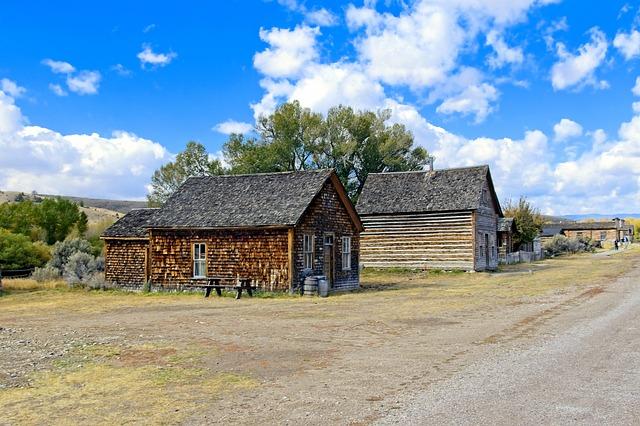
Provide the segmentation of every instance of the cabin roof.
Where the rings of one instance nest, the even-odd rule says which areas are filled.
[[[540,236],[543,237],[551,237],[555,235],[560,234],[562,233],[563,229],[565,229],[563,224],[550,224],[542,227],[541,233]]]
[[[568,230],[601,230],[622,229],[626,229],[629,227],[625,225],[618,227],[616,222],[613,220],[609,221],[587,222],[578,222],[567,224],[563,224],[561,228]]]
[[[444,169],[429,171],[397,172],[369,174],[364,186],[357,205],[358,212],[363,215],[374,214],[415,213],[422,212],[439,211],[474,210],[479,208],[485,182],[487,181],[499,216],[503,216],[500,207],[490,175],[489,166],[484,165],[472,167]]]
[[[362,227],[356,213],[333,170],[320,170],[244,175],[229,175],[189,178],[169,199],[153,218],[150,228],[240,228],[296,225],[309,206],[328,180],[332,179],[336,188],[357,226]]]
[[[154,214],[158,212],[158,208],[141,208],[131,210],[103,232],[102,237],[112,238],[116,237],[123,238],[147,238],[147,227],[152,219]]]
[[[498,218],[497,225],[497,231],[500,232],[510,232],[514,230],[514,218]]]

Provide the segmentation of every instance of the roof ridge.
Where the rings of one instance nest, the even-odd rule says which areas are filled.
[[[488,168],[490,166],[487,164],[482,164],[482,165],[459,167],[453,167],[440,169],[428,170],[417,170],[401,171],[381,172],[369,173],[369,175],[382,175],[397,174],[420,173],[427,173],[445,171],[467,170],[472,169]]]
[[[204,176],[192,176],[187,178],[187,180],[192,179],[215,178],[243,177],[254,176],[282,175],[288,174],[305,173],[312,173],[331,172],[335,170],[332,168],[325,168],[321,169],[311,169],[290,171],[272,172],[251,173],[233,174],[227,174]]]

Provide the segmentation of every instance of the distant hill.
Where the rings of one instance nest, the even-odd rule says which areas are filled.
[[[566,215],[562,217],[572,220],[576,220],[595,219],[603,220],[616,218],[640,218],[640,213],[613,213],[609,214],[584,214]]]
[[[124,214],[135,208],[147,207],[147,203],[144,201],[136,201],[114,200],[59,195],[43,194],[34,194],[11,191],[0,191],[0,203],[14,201],[19,194],[24,194],[24,198],[36,201],[38,197],[43,198],[51,198],[60,197],[88,207],[103,209],[119,213]]]

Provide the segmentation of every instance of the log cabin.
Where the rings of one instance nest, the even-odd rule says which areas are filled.
[[[393,267],[450,270],[492,270],[498,267],[497,238],[497,221],[503,214],[493,184],[488,165],[474,167],[421,171],[369,174],[357,204],[357,208],[365,229],[361,236],[361,263],[366,267],[388,268]]]
[[[600,243],[609,242],[613,243],[616,240],[621,241],[624,237],[628,237],[632,242],[634,233],[634,229],[633,225],[627,224],[624,219],[616,218],[608,221],[578,222],[562,224],[562,233],[570,238],[586,238]]]
[[[196,288],[212,276],[249,278],[260,288],[272,291],[291,290],[300,285],[307,275],[325,275],[332,291],[350,290],[359,287],[359,236],[363,226],[337,175],[332,169],[247,175],[231,175],[189,178],[158,210],[133,210],[104,232],[106,280],[121,287],[140,290],[146,281],[155,289],[178,290]]]
[[[506,259],[508,254],[513,253],[514,243],[513,238],[517,231],[517,230],[514,218],[508,218],[504,217],[502,218],[498,218],[497,227],[498,249],[498,255],[500,260]]]

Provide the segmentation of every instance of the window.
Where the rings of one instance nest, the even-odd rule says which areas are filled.
[[[206,277],[206,244],[202,243],[195,243],[193,251],[193,276],[197,278]]]
[[[310,235],[303,235],[303,243],[304,265],[304,269],[313,269],[314,247],[314,236]]]
[[[601,231],[600,234],[600,239],[601,241],[605,241],[607,238],[607,232],[605,231]]]
[[[342,270],[351,270],[351,236],[343,236],[342,239]]]
[[[576,233],[577,237],[581,237],[583,236],[583,232],[579,231]]]

